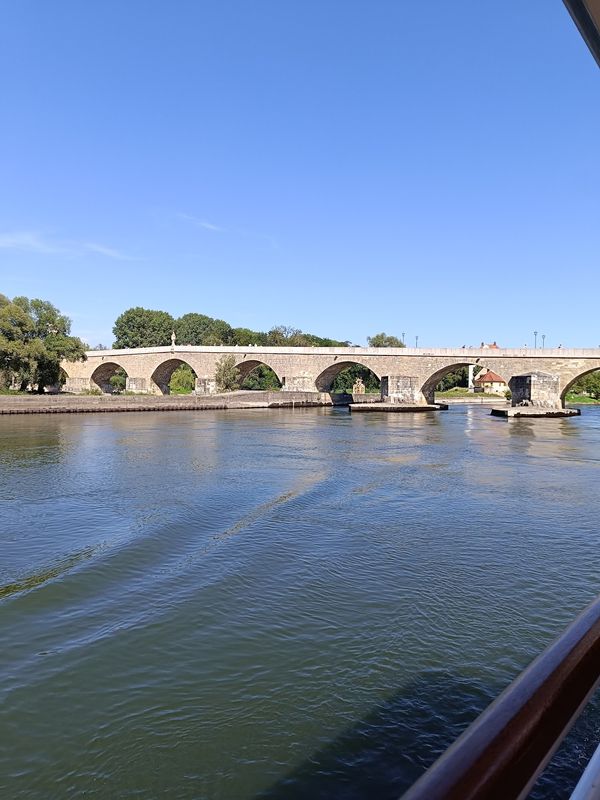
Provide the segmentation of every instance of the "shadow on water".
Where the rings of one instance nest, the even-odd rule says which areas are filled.
[[[275,784],[255,796],[255,800],[363,800],[370,798],[381,800],[397,800],[495,698],[504,687],[491,687],[471,677],[461,677],[436,669],[426,673],[372,710],[368,715],[348,728]],[[584,713],[530,794],[530,800],[566,800],[598,743],[600,732],[599,712],[600,703],[594,701]]]
[[[19,580],[4,585],[0,585],[0,600],[18,593],[34,589],[56,578],[61,576],[82,562],[92,557],[96,552],[98,548],[94,547],[89,547],[69,556],[53,566],[39,572],[27,576]]]

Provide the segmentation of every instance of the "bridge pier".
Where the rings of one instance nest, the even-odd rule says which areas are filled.
[[[138,393],[143,394],[148,392],[148,379],[141,377],[132,377],[128,376],[126,379],[126,391]]]
[[[396,403],[408,405],[426,405],[428,403],[421,390],[422,380],[415,376],[405,376],[392,375],[381,377],[381,399],[385,402]]]
[[[560,376],[541,372],[533,372],[514,376],[509,380],[509,386],[512,396],[511,403],[512,407],[521,406],[532,406],[549,409],[559,409],[563,408],[560,389]]]
[[[83,377],[67,377],[62,390],[67,393],[79,394],[90,390],[90,379]]]
[[[300,375],[292,376],[284,376],[282,379],[282,391],[318,392],[315,381],[315,377],[304,374]]]
[[[212,378],[196,378],[195,383],[195,395],[212,395],[217,393],[216,379]]]

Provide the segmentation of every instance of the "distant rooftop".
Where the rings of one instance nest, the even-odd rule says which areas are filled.
[[[495,373],[489,369],[485,374],[479,375],[475,378],[474,383],[498,383],[506,383],[505,379]]]

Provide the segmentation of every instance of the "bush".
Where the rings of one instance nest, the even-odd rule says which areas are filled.
[[[216,364],[215,379],[218,391],[221,392],[228,392],[238,390],[240,383],[240,373],[236,366],[234,355],[223,355]]]
[[[118,369],[109,379],[109,382],[113,389],[113,393],[121,393],[126,387],[126,373],[122,369]]]
[[[169,384],[169,389],[171,394],[189,394],[194,390],[196,377],[192,369],[186,364],[181,364],[172,374]]]

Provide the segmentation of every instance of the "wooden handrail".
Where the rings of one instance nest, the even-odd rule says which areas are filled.
[[[494,701],[408,791],[401,800],[518,800],[525,797],[590,698],[600,681],[600,598],[598,598]]]

